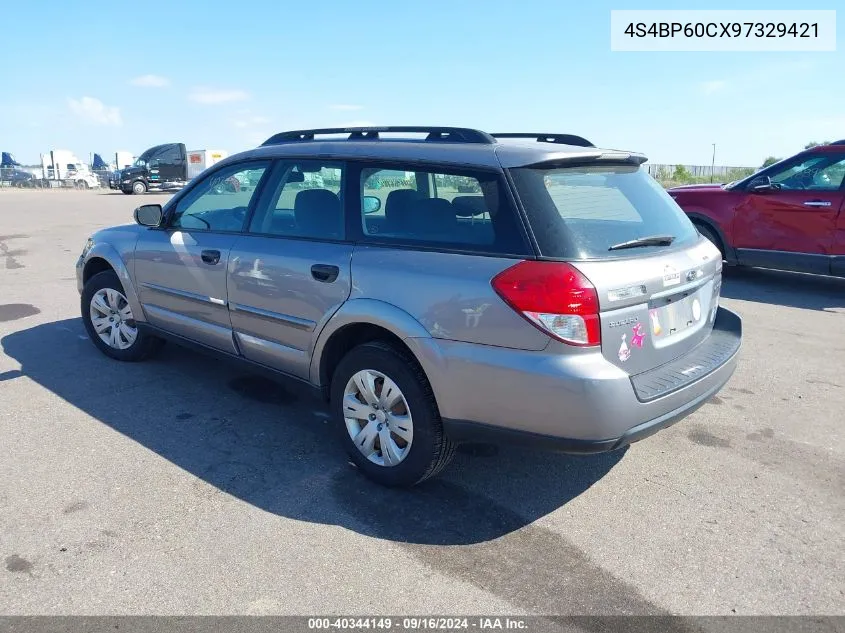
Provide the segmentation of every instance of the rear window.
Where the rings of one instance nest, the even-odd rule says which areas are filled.
[[[605,165],[601,166],[557,167],[546,168],[532,167],[512,169],[511,173],[542,255],[570,259],[590,259],[614,257],[629,257],[639,254],[645,254],[694,243],[697,239],[697,231],[681,209],[655,180],[639,167],[627,165]],[[671,246],[645,246],[632,249],[610,250],[613,246],[641,238],[658,235],[674,237]]]

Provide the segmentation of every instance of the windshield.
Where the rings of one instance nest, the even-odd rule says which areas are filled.
[[[147,163],[145,159],[142,157],[136,160],[133,164],[133,166],[138,167],[145,167]]]
[[[601,166],[557,167],[550,168],[532,167],[512,169],[511,173],[542,255],[550,257],[572,259],[589,259],[631,256],[630,249],[611,249],[621,244],[658,236],[673,238],[647,241],[636,247],[636,253],[658,252],[672,246],[693,244],[698,238],[696,229],[680,208],[657,182],[639,167],[628,165],[605,165]]]

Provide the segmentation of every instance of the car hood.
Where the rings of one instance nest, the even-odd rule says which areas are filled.
[[[124,238],[130,236],[139,234],[144,227],[132,222],[121,225],[118,225],[98,230],[92,235],[92,239],[97,243],[104,242],[111,242],[116,237]]]

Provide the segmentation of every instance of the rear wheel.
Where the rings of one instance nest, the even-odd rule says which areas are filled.
[[[138,195],[143,194],[147,192],[147,188],[146,184],[142,181],[137,181],[132,184],[132,193]]]
[[[105,271],[93,276],[85,285],[81,299],[81,310],[84,325],[91,340],[103,353],[112,358],[123,361],[140,361],[154,353],[162,344],[161,340],[146,334],[138,328],[133,313],[124,293],[123,287],[117,275],[112,271]]]
[[[411,486],[438,474],[454,456],[454,445],[445,435],[436,402],[429,383],[422,369],[402,351],[385,342],[375,341],[355,347],[340,362],[334,374],[331,387],[332,411],[345,448],[354,464],[371,479],[380,484],[393,487]]]

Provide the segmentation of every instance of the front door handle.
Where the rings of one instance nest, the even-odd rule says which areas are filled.
[[[316,264],[311,267],[311,273],[313,278],[318,281],[328,283],[334,282],[339,275],[339,268],[338,266],[323,264]]]
[[[829,207],[833,205],[830,201],[816,200],[804,201],[804,206],[817,207]]]
[[[216,265],[220,260],[221,254],[219,250],[203,250],[201,253],[201,257],[202,261],[208,264],[212,265]]]

